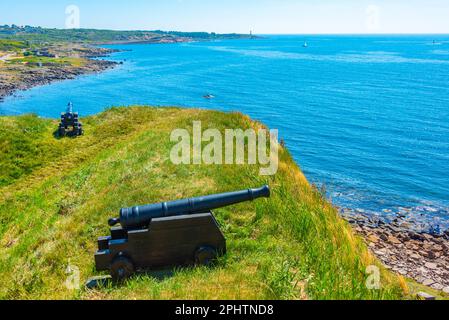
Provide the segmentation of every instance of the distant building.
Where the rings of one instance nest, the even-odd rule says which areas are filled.
[[[48,49],[43,49],[41,50],[33,50],[31,51],[33,55],[40,57],[44,57],[55,58],[56,56],[56,55],[49,52]]]

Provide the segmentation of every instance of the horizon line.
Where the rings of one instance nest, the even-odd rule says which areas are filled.
[[[164,32],[198,33],[233,34],[245,35],[262,36],[314,36],[312,35],[319,36],[323,35],[325,36],[332,35],[336,36],[341,35],[371,36],[386,35],[393,35],[397,36],[402,35],[445,35],[449,36],[449,32],[381,32],[375,33],[353,32],[341,32],[337,33],[333,32],[320,32],[316,33],[310,32],[300,33],[302,32],[294,33],[251,33],[229,32],[199,31],[191,31],[171,30],[155,29],[151,30],[147,29],[119,29],[97,28],[86,27],[80,28],[72,28],[74,29],[67,28],[51,27],[37,26],[27,25],[5,24],[10,27],[14,25],[19,27],[23,27],[30,26],[28,27],[38,28],[58,30],[64,31],[65,30],[76,30],[80,31],[87,30],[106,31],[121,32],[155,32],[159,31]]]

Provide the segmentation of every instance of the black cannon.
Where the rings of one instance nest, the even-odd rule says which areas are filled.
[[[270,190],[268,185],[258,189],[254,189],[162,203],[137,207],[120,209],[120,218],[108,220],[111,227],[111,236],[98,238],[98,245],[99,249],[95,255],[96,267],[98,271],[109,271],[114,280],[121,280],[130,276],[138,269],[146,269],[197,264],[198,265],[209,265],[220,256],[226,253],[226,241],[211,210],[220,208],[264,197],[270,197]],[[120,223],[120,227],[113,227]]]
[[[61,119],[58,130],[59,137],[70,136],[79,136],[83,135],[83,128],[82,124],[79,120],[79,116],[77,112],[73,112],[73,104],[69,102],[66,112],[61,114]],[[71,128],[71,130],[68,129]]]

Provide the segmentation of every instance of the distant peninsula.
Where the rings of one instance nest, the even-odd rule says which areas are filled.
[[[59,80],[72,79],[83,74],[99,72],[115,67],[116,62],[103,60],[97,58],[106,56],[115,51],[98,47],[107,44],[145,44],[176,43],[200,41],[209,41],[231,39],[253,39],[258,37],[248,34],[222,34],[202,32],[154,31],[122,31],[87,29],[53,29],[29,26],[3,25],[0,29],[0,101],[5,97],[12,94],[18,90],[25,90],[35,86],[47,84]]]

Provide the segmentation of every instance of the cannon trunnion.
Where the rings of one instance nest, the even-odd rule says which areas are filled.
[[[126,218],[122,213],[128,209],[121,209],[121,219],[110,219],[111,236],[98,238],[98,250],[95,255],[96,267],[98,271],[109,271],[114,280],[121,280],[130,276],[136,271],[142,269],[156,269],[175,266],[202,265],[209,265],[220,256],[226,254],[226,240],[214,216],[210,210],[229,205],[270,196],[270,189],[266,186],[262,188],[184,200],[147,206],[147,213],[143,209],[139,215]],[[120,228],[112,226],[121,222]],[[155,208],[161,208],[162,212],[156,212]],[[139,207],[134,207],[135,211],[139,212]]]

